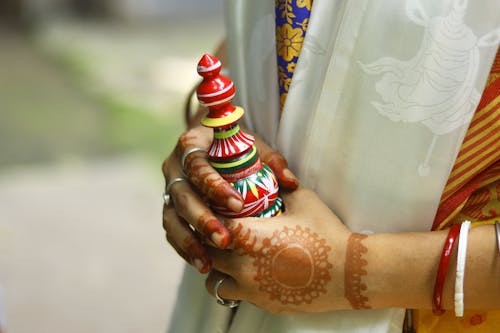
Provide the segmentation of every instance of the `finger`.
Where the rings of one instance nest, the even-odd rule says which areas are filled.
[[[224,279],[218,290],[218,295],[222,298],[226,300],[241,300],[241,293],[236,282],[232,277],[218,271],[212,270],[207,278],[205,282],[206,289],[211,295],[215,297],[215,287],[216,283],[222,279]]]
[[[221,250],[209,247],[207,250],[211,259],[213,269],[229,275],[233,276],[237,278],[239,270],[241,270],[241,260],[243,259],[232,251],[228,250]]]
[[[215,205],[219,206],[223,206],[235,212],[240,212],[243,206],[243,202],[241,196],[238,191],[225,180],[210,164],[206,156],[198,152],[198,153],[189,154],[185,160],[185,171],[190,180],[209,201]]]
[[[288,167],[288,164],[286,160],[281,154],[274,150],[262,140],[258,136],[256,139],[256,143],[258,147],[260,156],[262,156],[262,161],[268,165],[272,169],[276,176],[280,185],[284,189],[291,190],[295,190],[299,186],[299,182],[297,178],[291,171]]]
[[[223,224],[223,223],[218,220],[212,212],[201,199],[192,189],[190,185],[186,182],[180,182],[171,187],[170,194],[174,203],[175,209],[178,215],[180,216],[191,225],[204,237],[208,239],[216,246],[222,249],[228,247],[230,240],[230,234]]]
[[[205,203],[187,182],[179,182],[175,183],[170,187],[169,192],[171,198],[174,203],[175,209],[178,215],[182,217],[189,225],[193,226],[198,233],[206,240],[211,243],[220,248],[224,248],[230,243],[230,237],[229,233],[222,223],[214,215]],[[182,171],[179,163],[176,163],[175,157],[171,157],[164,162],[163,170],[166,180],[181,177]]]
[[[246,217],[242,218],[222,218],[224,225],[229,232],[231,239],[230,243],[226,249],[229,250],[243,250],[245,251],[254,247],[257,241],[255,234],[257,231],[257,234],[268,227],[262,225],[269,222],[263,223],[263,218],[253,217]],[[272,217],[273,223],[280,219],[281,214],[280,216]]]
[[[213,204],[226,207],[235,212],[241,211],[243,204],[242,198],[238,191],[227,182],[210,164],[206,155],[202,152],[198,151],[190,154],[185,158],[184,165],[184,171],[191,181],[203,195],[209,199]],[[207,143],[205,136],[201,137],[198,129],[198,132],[189,131],[182,135],[176,148],[176,154],[179,159],[183,156],[185,152],[192,148],[209,148],[210,142]]]
[[[191,230],[186,223],[181,220],[173,208],[164,205],[163,214],[163,226],[167,235],[167,240],[172,246],[188,263],[193,265],[202,273],[207,273],[211,268],[211,262],[207,251]]]

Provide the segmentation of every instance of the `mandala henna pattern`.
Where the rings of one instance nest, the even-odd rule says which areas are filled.
[[[273,233],[272,237],[264,239],[258,249],[256,249],[256,237],[251,235],[251,231],[242,232],[242,226],[238,225],[233,231],[233,239],[236,239],[235,248],[239,250],[241,255],[248,255],[254,258],[253,264],[256,268],[256,274],[254,278],[259,284],[259,290],[268,294],[271,300],[276,300],[284,304],[310,304],[312,300],[327,292],[326,285],[331,279],[329,271],[333,266],[328,260],[328,253],[331,249],[326,243],[326,239],[320,239],[318,235],[309,229],[298,226],[291,228],[286,227]]]

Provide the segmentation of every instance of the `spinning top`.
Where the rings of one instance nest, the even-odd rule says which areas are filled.
[[[205,54],[198,63],[197,71],[199,75],[203,77],[203,82],[197,87],[197,96],[200,104],[208,108],[209,112],[202,120],[201,124],[206,127],[213,128],[214,137],[208,153],[208,159],[213,168],[240,193],[244,202],[242,212],[235,213],[222,206],[213,206],[213,209],[223,215],[234,217],[271,217],[281,214],[282,200],[278,195],[279,187],[275,176],[269,166],[261,162],[258,152],[254,144],[255,138],[239,128],[238,121],[244,116],[244,108],[230,104],[235,94],[235,88],[232,80],[219,74],[222,66],[220,61],[211,55]]]

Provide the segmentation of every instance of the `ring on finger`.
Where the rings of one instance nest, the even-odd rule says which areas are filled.
[[[219,294],[219,290],[226,278],[227,277],[223,277],[217,281],[214,287],[214,293],[218,304],[231,308],[233,308],[239,306],[240,302],[239,300],[229,300],[222,298]]]
[[[185,168],[185,162],[188,156],[193,153],[196,152],[207,152],[206,149],[197,147],[192,147],[194,148],[190,148],[183,153],[181,160],[181,164],[183,171]]]
[[[175,183],[183,181],[188,181],[184,178],[182,177],[177,177],[169,181],[169,183],[167,184],[165,192],[163,194],[164,203],[168,206],[169,205],[171,201],[170,190],[171,188]]]

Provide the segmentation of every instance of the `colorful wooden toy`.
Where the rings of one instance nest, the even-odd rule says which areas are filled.
[[[232,80],[224,76],[220,75],[221,63],[218,59],[205,53],[198,64],[197,71],[203,80],[197,89],[197,96],[200,104],[208,108],[209,112],[201,121],[202,125],[213,129],[214,136],[212,144],[208,152],[208,158],[210,163],[220,175],[239,191],[244,201],[244,205],[241,213],[235,213],[223,207],[213,205],[213,209],[223,215],[234,217],[272,217],[280,214],[283,204],[282,199],[278,196],[279,188],[276,178],[270,167],[260,161],[258,152],[254,144],[255,138],[241,129],[237,122],[245,115],[242,107],[232,105],[232,100],[235,95],[235,88]]]

